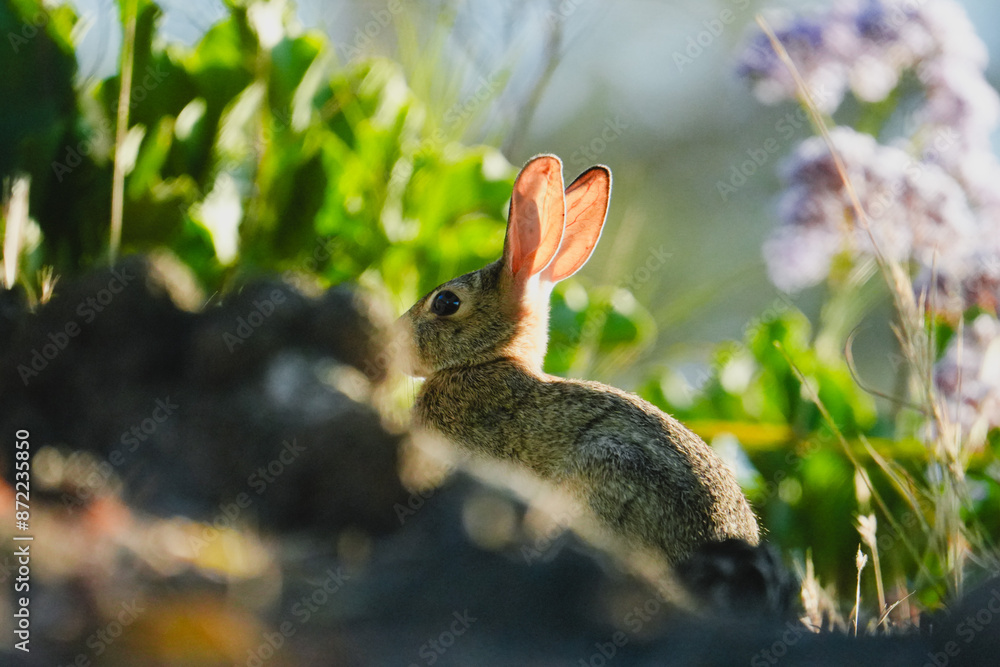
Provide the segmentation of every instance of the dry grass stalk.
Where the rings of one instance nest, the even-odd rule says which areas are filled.
[[[859,543],[856,557],[857,579],[857,583],[855,599],[855,604],[851,615],[852,619],[854,636],[856,637],[858,633],[858,619],[860,610],[861,590],[861,578],[862,572],[868,561],[868,556],[864,554]]]
[[[893,326],[903,356],[907,361],[919,405],[918,411],[929,417],[927,436],[928,471],[941,473],[918,486],[899,465],[885,459],[862,437],[865,448],[919,518],[928,540],[927,549],[938,555],[948,574],[948,587],[953,595],[960,595],[963,587],[962,573],[964,563],[987,543],[977,525],[966,525],[961,510],[972,507],[964,473],[969,453],[962,436],[961,429],[951,418],[937,394],[934,382],[934,365],[936,353],[933,312],[928,313],[929,298],[925,292],[917,296],[907,271],[900,262],[889,259],[881,250],[872,232],[869,219],[848,174],[842,158],[831,138],[826,120],[819,110],[798,70],[766,21],[758,15],[757,22],[795,82],[798,98],[809,114],[816,131],[824,138],[842,183],[856,223],[872,243],[876,262],[890,291],[899,322]],[[872,488],[872,496],[917,563],[926,579],[934,585],[935,577],[928,571],[923,554],[919,553],[895,520],[880,497]],[[856,458],[847,449],[845,441],[811,387],[804,384],[842,444],[849,459],[856,470],[860,469]],[[923,496],[932,509],[933,521],[928,520],[927,513],[918,501],[918,495]],[[806,379],[795,369],[801,381]]]

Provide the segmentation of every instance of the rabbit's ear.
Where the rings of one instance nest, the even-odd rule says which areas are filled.
[[[510,206],[503,258],[505,264],[517,281],[524,281],[540,272],[549,265],[559,248],[562,239],[565,219],[565,202],[564,198],[561,161],[553,155],[541,155],[530,160],[519,173],[514,185]]]
[[[545,277],[553,283],[569,277],[579,270],[589,259],[601,235],[609,204],[611,185],[611,172],[606,166],[595,166],[582,173],[565,191],[566,209],[566,222],[564,236],[558,253],[547,269]]]

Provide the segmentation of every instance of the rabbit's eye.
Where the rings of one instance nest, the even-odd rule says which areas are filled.
[[[445,290],[438,293],[431,302],[431,310],[435,315],[442,316],[448,316],[454,314],[459,309],[461,302],[457,295],[450,291]]]

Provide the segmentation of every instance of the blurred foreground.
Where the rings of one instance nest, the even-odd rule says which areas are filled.
[[[30,649],[17,664],[129,665],[606,664],[616,655],[625,664],[775,664],[916,664],[959,648],[963,664],[982,664],[1000,648],[1000,622],[989,627],[1000,593],[996,582],[965,604],[979,632],[958,616],[923,620],[920,635],[854,639],[842,633],[814,634],[779,608],[763,602],[781,579],[768,579],[767,569],[734,571],[726,554],[706,553],[684,568],[686,580],[701,582],[708,603],[691,605],[675,585],[633,574],[618,558],[582,541],[558,518],[524,502],[509,484],[488,485],[452,464],[418,460],[406,435],[391,430],[374,406],[384,381],[379,318],[359,293],[343,286],[311,299],[277,279],[252,283],[220,305],[195,314],[177,308],[184,289],[163,262],[136,257],[61,285],[58,296],[29,315],[18,291],[2,292],[0,390],[5,398],[2,432],[28,431],[31,451]],[[1,564],[9,584],[17,569],[12,532],[13,448],[4,448],[0,464],[4,473]],[[13,649],[14,602],[6,585],[2,621],[5,649]]]

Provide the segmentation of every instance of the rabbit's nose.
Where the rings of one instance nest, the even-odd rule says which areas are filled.
[[[411,316],[405,312],[401,317],[397,319],[388,332],[387,352],[393,369],[411,376],[420,376],[418,361],[416,357],[416,348],[414,344],[414,335]]]

